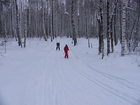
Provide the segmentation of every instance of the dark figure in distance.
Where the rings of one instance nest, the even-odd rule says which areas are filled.
[[[56,50],[60,50],[60,43],[58,41],[56,44]]]
[[[64,48],[65,55],[64,58],[68,58],[68,54],[69,48],[66,43],[66,46]]]

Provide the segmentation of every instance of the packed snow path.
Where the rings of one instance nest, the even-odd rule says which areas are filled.
[[[9,57],[4,60],[6,63],[0,65],[0,90],[2,98],[3,99],[2,104],[7,105],[137,105],[138,97],[140,97],[140,89],[134,84],[125,79],[118,77],[112,75],[104,72],[98,71],[98,69],[93,66],[88,65],[85,61],[81,60],[79,55],[73,49],[70,44],[69,59],[64,59],[63,46],[66,44],[61,42],[61,50],[56,52],[54,43],[48,43],[39,47],[33,47],[30,49],[22,49],[18,50],[14,53],[7,53]]]

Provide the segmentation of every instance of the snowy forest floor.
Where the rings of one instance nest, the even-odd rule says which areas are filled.
[[[88,48],[88,41],[85,39],[78,39],[78,45],[74,47],[69,38],[57,38],[52,43],[49,39],[46,43],[44,40],[30,39],[27,40],[27,48],[21,48],[17,46],[17,42],[12,41],[7,43],[7,51],[8,52],[4,53],[4,48],[0,47],[0,101],[0,105],[140,105],[140,67],[138,67],[138,55],[126,55],[123,57],[120,56],[120,45],[116,46],[114,53],[104,57],[104,59],[101,59],[101,55],[98,55],[98,41],[94,39],[89,39],[92,44],[92,48]],[[69,47],[69,59],[64,59],[64,53],[63,48],[67,43]],[[60,42],[61,51],[56,51],[56,42]]]

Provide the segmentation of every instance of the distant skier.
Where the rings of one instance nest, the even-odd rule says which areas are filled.
[[[56,44],[56,50],[60,50],[60,43],[58,41]]]
[[[69,48],[67,45],[67,43],[64,48],[65,55],[64,58],[68,58],[68,54]]]

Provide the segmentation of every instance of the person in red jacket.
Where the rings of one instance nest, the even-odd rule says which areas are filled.
[[[67,43],[64,48],[65,55],[64,58],[68,58],[68,54],[69,48],[67,45]]]

